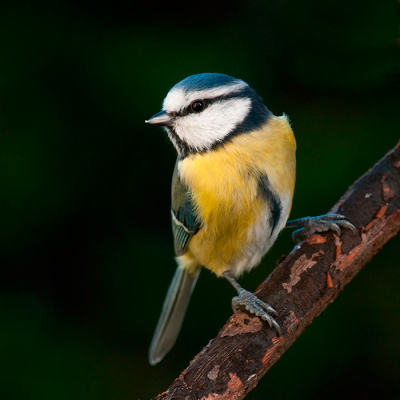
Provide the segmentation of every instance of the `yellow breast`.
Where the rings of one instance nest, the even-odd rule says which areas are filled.
[[[202,221],[202,228],[190,241],[185,258],[190,259],[192,263],[196,261],[219,275],[224,271],[233,267],[238,263],[246,263],[243,259],[252,255],[247,253],[249,239],[249,231],[259,218],[265,216],[266,203],[259,195],[259,177],[266,174],[271,185],[280,198],[289,203],[284,220],[286,221],[289,212],[295,184],[295,152],[296,146],[293,133],[285,116],[281,117],[272,116],[266,125],[257,131],[236,136],[219,148],[205,153],[192,155],[182,160],[178,166],[180,176],[191,190],[198,218]]]

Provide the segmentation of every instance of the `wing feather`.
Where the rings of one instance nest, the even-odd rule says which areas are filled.
[[[172,217],[172,227],[174,239],[174,246],[176,255],[179,256],[185,252],[188,244],[192,236],[195,235],[200,228],[201,224],[195,213],[191,192],[187,185],[180,179],[178,168],[178,159],[175,166],[172,183],[172,207],[171,211]]]

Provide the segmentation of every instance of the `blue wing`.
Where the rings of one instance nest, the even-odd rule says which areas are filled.
[[[201,226],[201,223],[195,214],[194,207],[190,190],[184,182],[180,179],[178,171],[178,159],[177,161],[173,175],[172,186],[172,207],[171,211],[172,215],[172,227],[174,239],[174,244],[175,252],[177,256],[183,255],[191,238],[191,237],[197,233]]]

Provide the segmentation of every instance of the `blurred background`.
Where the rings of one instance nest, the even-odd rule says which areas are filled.
[[[143,122],[160,109],[164,96],[174,84],[193,73],[221,72],[243,79],[256,89],[274,114],[288,113],[298,141],[298,176],[292,218],[326,213],[353,182],[396,144],[400,137],[399,8],[395,1],[347,1],[323,2],[312,0],[165,2],[124,2],[22,0],[0,4],[0,398],[6,400],[107,400],[148,399],[165,390],[231,315],[230,299],[235,293],[228,283],[202,271],[178,343],[160,364],[152,368],[147,362],[147,351],[175,265],[170,224],[170,183],[176,155],[164,132]],[[248,399],[276,399],[397,398],[400,390],[400,269],[399,254],[400,238],[396,237],[373,259],[271,369]],[[290,232],[284,232],[260,266],[241,280],[243,286],[253,291],[275,266],[276,260],[293,249]]]

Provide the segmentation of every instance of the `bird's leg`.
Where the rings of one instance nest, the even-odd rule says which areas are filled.
[[[339,236],[341,232],[340,227],[351,229],[355,234],[357,231],[353,224],[347,221],[346,217],[340,214],[326,214],[321,216],[313,217],[307,217],[287,222],[285,227],[300,227],[302,228],[293,232],[292,235],[293,240],[298,243],[302,241],[305,237],[314,232],[324,232],[330,230],[334,230]]]
[[[278,324],[273,317],[271,317],[268,313],[277,315],[277,313],[271,306],[257,298],[254,294],[242,288],[236,280],[229,271],[225,271],[222,275],[227,279],[238,292],[238,296],[235,296],[232,300],[232,307],[234,312],[236,312],[240,306],[244,306],[251,313],[256,315],[269,323],[270,328],[275,327],[279,335],[281,335],[281,330]]]

